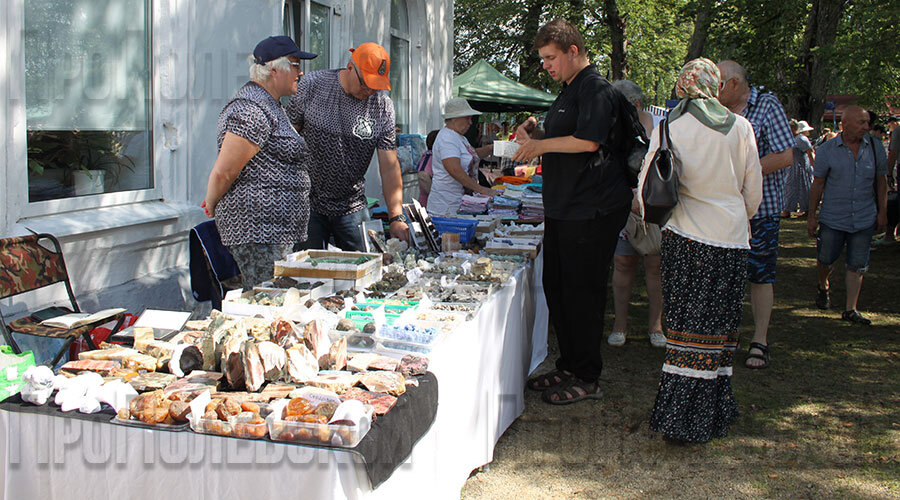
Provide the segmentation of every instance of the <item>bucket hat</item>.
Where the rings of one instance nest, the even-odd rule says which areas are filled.
[[[469,116],[477,116],[482,114],[482,113],[471,108],[467,100],[463,98],[458,97],[451,99],[445,103],[442,116],[445,120],[448,119]]]

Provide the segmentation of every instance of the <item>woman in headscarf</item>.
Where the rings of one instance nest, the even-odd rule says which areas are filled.
[[[704,442],[727,435],[729,424],[739,415],[731,384],[733,356],[738,343],[749,245],[749,219],[757,211],[762,195],[762,178],[753,129],[746,119],[732,113],[717,100],[721,77],[715,63],[704,58],[689,61],[682,69],[676,85],[677,95],[683,100],[668,115],[672,152],[681,164],[679,172],[679,201],[663,229],[662,244],[662,283],[667,333],[666,355],[650,423],[650,428],[677,442]],[[659,144],[659,134],[654,132],[641,176],[638,193],[642,192],[648,166]]]

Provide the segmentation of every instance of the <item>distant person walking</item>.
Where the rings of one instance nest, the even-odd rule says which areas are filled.
[[[808,224],[808,234],[817,240],[818,289],[815,302],[820,309],[828,309],[831,305],[829,279],[834,264],[846,246],[845,275],[847,294],[842,320],[870,326],[871,322],[859,313],[857,306],[863,275],[868,268],[871,239],[877,229],[883,229],[887,222],[887,161],[883,146],[868,133],[869,127],[868,113],[858,106],[849,106],[844,111],[842,121],[842,134],[819,147],[810,197]],[[820,213],[816,213],[820,199],[822,203]]]
[[[812,180],[812,173],[815,157],[815,151],[809,140],[809,132],[814,129],[805,121],[796,121],[792,120],[790,124],[792,132],[794,133],[793,162],[787,171],[785,182],[785,206],[781,214],[781,218],[790,218],[791,212],[799,208],[799,217],[806,217],[809,201],[809,192]]]
[[[900,151],[900,127],[898,127],[900,120],[896,117],[891,117],[888,119],[889,141],[887,164],[887,179],[890,186],[895,185],[895,178],[894,171]]]

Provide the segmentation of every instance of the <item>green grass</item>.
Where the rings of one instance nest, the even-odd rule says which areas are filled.
[[[771,369],[761,372],[736,370],[733,384],[743,415],[732,428],[733,438],[714,443],[711,449],[720,454],[738,453],[749,442],[769,446],[772,464],[757,464],[754,470],[781,469],[787,477],[764,481],[764,489],[774,495],[788,493],[805,470],[834,470],[829,485],[846,497],[877,497],[876,491],[900,495],[900,303],[900,246],[872,251],[869,273],[865,276],[858,308],[874,322],[872,327],[855,326],[839,320],[845,297],[843,261],[837,264],[831,280],[833,309],[821,312],[813,304],[816,282],[814,241],[805,234],[805,220],[783,221],[776,288],[776,305],[771,324],[769,340],[772,351]],[[752,334],[752,315],[746,305],[742,331],[745,346]]]
[[[900,245],[873,251],[858,307],[874,324],[868,328],[840,321],[845,295],[843,260],[836,264],[832,284],[834,309],[820,312],[813,304],[816,285],[815,244],[806,234],[806,220],[787,220],[782,223],[774,310],[770,327],[771,365],[768,370],[749,370],[742,366],[753,329],[749,302],[745,303],[741,332],[742,339],[732,380],[741,415],[731,426],[729,437],[703,445],[679,447],[667,444],[646,426],[656,391],[664,350],[651,348],[647,335],[647,302],[642,275],[637,278],[630,314],[628,342],[621,348],[605,347],[603,385],[605,399],[556,408],[541,403],[538,393],[527,391],[525,412],[499,440],[490,471],[473,475],[467,483],[463,498],[511,498],[514,492],[518,498],[900,498],[900,252]],[[550,357],[540,370],[549,369],[557,354],[551,333]],[[609,294],[605,335],[612,325],[612,298]]]

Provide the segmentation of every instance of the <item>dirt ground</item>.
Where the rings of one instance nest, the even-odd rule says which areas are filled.
[[[753,371],[742,367],[753,326],[750,308],[745,302],[741,348],[732,382],[741,412],[728,437],[703,445],[680,446],[669,444],[647,426],[665,350],[651,348],[646,332],[646,292],[636,287],[632,301],[628,340],[622,348],[604,347],[603,398],[558,408],[543,403],[538,392],[527,391],[525,410],[496,444],[493,462],[485,470],[473,473],[463,489],[463,499],[700,498],[900,498],[900,245],[873,251],[870,269],[863,284],[860,308],[875,324],[864,328],[839,321],[844,299],[843,268],[839,260],[832,283],[834,308],[820,312],[813,304],[815,285],[815,245],[805,234],[805,220],[783,221],[775,308],[770,330],[771,368]],[[551,332],[550,355],[537,372],[548,371],[558,355]],[[605,334],[611,325],[613,307],[609,298]]]

